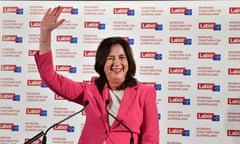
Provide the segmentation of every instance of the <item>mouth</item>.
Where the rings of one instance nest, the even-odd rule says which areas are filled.
[[[124,68],[116,67],[111,67],[110,71],[115,73],[119,73],[124,70],[122,69]]]

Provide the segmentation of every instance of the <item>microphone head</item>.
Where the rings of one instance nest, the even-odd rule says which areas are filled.
[[[84,107],[86,107],[89,103],[89,101],[87,99],[84,103]]]

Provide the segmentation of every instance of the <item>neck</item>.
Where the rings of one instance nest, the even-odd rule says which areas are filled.
[[[118,85],[111,85],[110,83],[110,89],[113,90],[117,90],[118,89]]]
[[[118,90],[120,86],[124,83],[125,80],[123,79],[110,79],[112,80],[108,80],[109,87],[113,90]]]
[[[121,84],[122,83],[118,84],[120,83],[113,83],[109,82],[110,89],[114,90],[118,90],[118,89]]]

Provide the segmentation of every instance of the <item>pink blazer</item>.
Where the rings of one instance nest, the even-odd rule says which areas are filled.
[[[106,84],[101,94],[94,83],[95,82],[77,82],[72,80],[57,73],[54,69],[52,58],[52,52],[47,53],[42,55],[36,54],[35,59],[41,78],[48,86],[52,90],[57,94],[67,99],[75,102],[79,104],[83,105],[85,100],[87,100],[90,102],[86,108],[86,119],[85,124],[80,137],[78,144],[102,144],[105,139],[106,144],[129,144],[130,140],[130,134],[128,130],[116,121],[109,127],[108,120],[108,115],[106,111],[106,100],[109,100],[109,90]],[[118,113],[117,118],[123,122],[133,131],[134,135],[134,144],[159,144],[159,126],[157,114],[156,97],[156,92],[154,88],[138,83],[137,86],[131,87],[127,87],[124,92],[124,94]]]

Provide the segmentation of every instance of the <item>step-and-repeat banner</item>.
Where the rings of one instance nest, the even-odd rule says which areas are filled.
[[[157,95],[158,115],[160,127],[160,144],[240,144],[240,6],[239,1],[229,1],[224,1],[113,1],[1,1],[0,24],[0,66],[0,144],[17,144],[22,143],[48,127],[82,108],[82,106],[68,101],[53,93],[40,79],[33,57],[39,46],[39,27],[41,23],[41,19],[47,9],[60,5],[65,8],[61,18],[66,18],[65,23],[52,33],[52,45],[55,67],[58,72],[77,81],[89,81],[92,76],[96,76],[94,69],[94,60],[96,48],[101,40],[109,36],[124,36],[131,46],[137,63],[137,72],[136,77],[141,81],[156,88]],[[48,133],[48,142],[52,144],[76,144],[85,121],[85,114],[80,114],[54,127]],[[35,143],[39,144],[42,139],[38,139]]]

